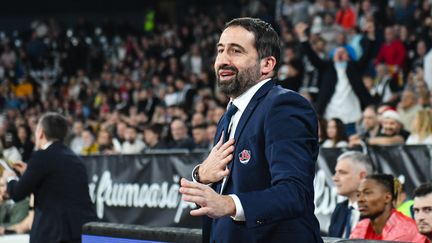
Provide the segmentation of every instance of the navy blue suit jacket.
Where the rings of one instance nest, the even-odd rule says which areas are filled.
[[[332,214],[329,229],[328,236],[332,237],[343,238],[343,233],[345,229],[347,221],[347,216],[349,211],[348,208],[348,200],[346,200],[342,202],[337,204]]]
[[[81,238],[82,225],[87,222],[97,220],[96,214],[90,199],[88,187],[88,177],[84,166],[80,158],[66,146],[62,143],[58,142],[54,142],[47,149],[36,151],[31,156],[27,169],[19,181],[9,181],[7,188],[9,194],[14,201],[19,201],[33,193],[35,197],[35,214],[30,235],[30,243],[56,243],[62,241],[79,241]]]
[[[263,85],[253,97],[241,117],[236,129],[234,159],[229,165],[230,173],[222,194],[236,194],[240,199],[246,218],[246,222],[237,222],[228,217],[216,219],[204,218],[203,231],[203,242],[305,242],[309,243],[322,242],[319,229],[319,224],[314,214],[314,193],[313,182],[318,151],[317,126],[317,121],[315,113],[308,101],[295,92],[284,89],[270,81]],[[219,141],[222,132],[219,124],[214,141]]]

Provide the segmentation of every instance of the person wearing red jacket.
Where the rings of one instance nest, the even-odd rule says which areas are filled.
[[[343,27],[346,30],[353,28],[356,24],[356,15],[354,11],[350,6],[350,1],[348,0],[341,0],[340,3],[340,8],[336,15],[336,23]]]
[[[396,38],[395,31],[393,27],[390,26],[385,28],[385,42],[381,46],[378,54],[375,61],[375,64],[384,63],[390,67],[390,71],[396,72],[399,68],[403,68],[405,63],[406,55],[406,50],[403,44],[400,40]]]

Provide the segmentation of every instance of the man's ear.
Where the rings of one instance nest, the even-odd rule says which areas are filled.
[[[393,198],[390,192],[386,192],[388,193],[385,193],[384,200],[386,204],[393,204]]]
[[[276,66],[276,61],[275,57],[271,56],[265,58],[263,58],[260,63],[261,67],[261,71],[262,75],[267,75],[273,71],[275,71],[274,69]]]

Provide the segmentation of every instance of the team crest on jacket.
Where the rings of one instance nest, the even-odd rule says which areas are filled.
[[[243,150],[243,151],[239,153],[239,161],[243,164],[247,164],[249,161],[251,157],[251,153],[250,150]]]

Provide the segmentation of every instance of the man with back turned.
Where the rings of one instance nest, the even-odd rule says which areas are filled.
[[[201,207],[190,212],[194,216],[204,216],[203,231],[203,242],[322,242],[319,232],[319,224],[314,214],[314,196],[313,181],[318,150],[317,121],[314,111],[309,103],[299,94],[275,85],[271,79],[275,74],[280,55],[280,42],[277,34],[270,24],[258,19],[246,18],[238,18],[227,23],[217,45],[217,54],[214,66],[219,87],[222,92],[230,97],[231,101],[219,123],[215,137],[215,145],[206,160],[193,170],[194,183],[182,178],[180,191],[183,195],[183,200],[197,204]]]
[[[4,175],[7,180],[7,190],[11,198],[15,201],[19,201],[33,193],[35,197],[35,214],[30,235],[30,243],[70,243],[81,242],[81,228],[84,223],[96,220],[96,215],[89,196],[88,181],[86,170],[80,158],[63,143],[68,129],[67,121],[62,115],[55,113],[46,113],[39,120],[35,133],[35,145],[38,150],[33,153],[27,165],[19,161],[13,165],[22,175],[19,180],[13,172],[8,172]]]

